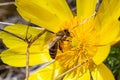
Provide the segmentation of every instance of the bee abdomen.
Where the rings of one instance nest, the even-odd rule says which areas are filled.
[[[53,53],[51,52],[49,53],[52,59],[55,59],[56,55],[56,53]]]
[[[56,43],[58,42],[53,42],[54,45],[50,45],[49,48],[49,53],[51,57],[51,58],[55,59],[57,51],[58,44]]]
[[[51,48],[49,49],[49,53],[51,57],[51,58],[55,59],[57,51],[57,49],[53,49]]]

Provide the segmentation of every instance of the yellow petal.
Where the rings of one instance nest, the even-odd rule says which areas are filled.
[[[113,40],[112,45],[116,44],[117,41],[119,44],[120,41],[120,37],[119,37],[114,41]]]
[[[62,67],[56,62],[49,65],[50,66],[45,67],[41,70],[39,70],[35,72],[30,75],[29,80],[52,80],[58,75],[62,73],[63,71]],[[58,80],[58,79],[57,78],[57,80]],[[61,80],[61,79],[60,78],[60,80]]]
[[[84,19],[90,16],[95,12],[95,8],[96,6],[97,0],[77,0],[77,15],[79,18],[83,18]]]
[[[108,44],[114,41],[116,41],[117,38],[120,33],[120,21],[119,23],[116,19],[115,21],[113,21],[109,24],[104,25],[101,29],[100,34],[100,40],[99,44],[104,45],[104,44]]]
[[[119,44],[120,40],[120,30],[119,33],[117,37],[111,44],[113,45],[117,43],[118,42]],[[119,26],[120,28],[120,25]]]
[[[72,14],[65,0],[55,0],[57,1],[52,0],[48,1],[50,0],[23,0],[25,1],[21,0],[16,0],[15,4],[16,4],[18,12],[19,12],[22,17],[28,21],[29,21],[35,24],[43,27],[54,32],[57,32],[59,30],[58,25],[62,23],[63,21],[68,20],[72,18]]]
[[[114,77],[111,72],[104,64],[100,64],[99,67],[98,65],[94,71],[92,71],[92,74],[93,80],[115,80]]]
[[[98,65],[95,69],[91,71],[92,74],[90,75],[90,71],[88,70],[80,76],[76,76],[79,75],[81,74],[78,74],[71,72],[67,74],[64,78],[64,80],[91,80],[91,76],[93,79],[94,80],[115,80],[111,72],[104,64],[99,64],[101,65]]]
[[[98,48],[96,53],[93,58],[93,61],[96,63],[94,64],[98,64],[97,65],[101,63],[106,59],[108,55],[110,50],[110,46],[108,45],[104,46],[98,46]]]
[[[97,25],[99,22],[100,26],[100,27],[106,24],[112,23],[110,22],[114,20],[118,20],[118,19],[120,15],[120,0],[103,0],[97,13],[96,17]]]
[[[3,51],[1,55],[0,55],[3,62],[7,64],[12,66],[21,67],[26,66],[26,50],[27,46],[21,46],[19,47],[18,47],[10,49]],[[30,52],[29,55],[29,64],[30,66],[39,64],[50,61],[51,59],[47,48],[46,48],[42,50],[40,50],[40,46],[38,45],[32,45],[29,51]]]
[[[78,73],[77,74],[73,72],[77,72],[75,71],[71,72],[66,75],[63,80],[90,80],[90,74],[88,69],[86,72],[81,75]]]
[[[27,32],[27,28],[29,26],[26,25],[18,24],[16,24],[12,26],[6,26],[4,30],[9,31],[7,32],[11,32],[9,33],[4,32],[0,32],[0,38],[4,39],[3,40],[3,41],[8,48],[13,48],[13,47],[26,45],[28,44],[24,41],[20,39],[20,38],[24,39],[27,37],[25,36],[28,35],[27,36],[29,39],[34,37],[39,33],[42,31],[42,30],[34,28],[30,26],[29,27],[28,31],[27,35],[26,33]],[[11,35],[10,33],[12,33],[20,37],[21,38],[14,37],[16,36]]]
[[[25,66],[26,64],[26,49],[28,44],[22,40],[21,40],[18,38],[7,33],[3,32],[0,35],[1,35],[0,37],[1,37],[8,48],[11,48],[3,52],[2,53],[0,56],[4,63],[14,66],[20,67],[21,66]],[[43,63],[50,60],[51,59],[49,55],[48,48],[47,48],[51,37],[53,37],[50,35],[54,35],[49,33],[50,32],[46,32],[46,33],[39,37],[32,45],[30,49],[30,65],[34,65],[38,64]],[[26,34],[26,32],[27,26],[18,24],[15,25],[6,27],[5,30],[6,30],[15,34],[23,38],[25,38]],[[28,38],[34,38],[37,34],[41,32],[41,30],[35,28],[29,27],[28,34]]]

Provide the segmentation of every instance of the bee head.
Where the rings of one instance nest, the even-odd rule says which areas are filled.
[[[70,36],[70,31],[69,33],[68,29],[65,29],[64,31],[66,36]]]

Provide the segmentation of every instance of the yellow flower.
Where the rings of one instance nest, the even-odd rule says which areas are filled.
[[[102,63],[106,58],[108,55],[111,45],[119,40],[120,28],[120,21],[118,20],[120,12],[120,1],[118,0],[103,0],[98,10],[98,12],[95,12],[95,8],[97,1],[98,0],[76,0],[77,8],[77,16],[74,16],[70,10],[65,0],[16,0],[15,5],[16,3],[17,9],[20,14],[24,19],[49,30],[55,33],[58,33],[59,31],[68,30],[70,34],[70,36],[67,41],[63,41],[63,51],[62,53],[59,49],[55,58],[56,62],[52,64],[37,72],[32,74],[29,79],[31,80],[35,79],[36,80],[52,80],[57,76],[78,65],[84,63],[82,62],[86,61],[84,64],[78,67],[64,76],[63,79],[66,80],[90,80],[91,74],[93,79],[94,80],[114,80],[113,76],[107,67]],[[34,65],[40,63],[50,60],[46,58],[50,58],[48,50],[45,46],[45,56],[41,50],[39,57],[43,57],[43,61],[41,58],[38,62],[34,64],[35,58],[35,57],[30,58],[30,64],[30,65]],[[9,62],[5,62],[11,64],[13,60]],[[25,66],[22,64],[16,64],[18,65]],[[56,37],[54,34],[54,38]],[[42,42],[43,40],[39,41]],[[49,46],[49,44],[46,45]],[[41,45],[40,48],[42,47]]]
[[[4,51],[0,54],[0,56],[3,62],[12,66],[21,67],[26,65],[26,52],[27,46],[28,44],[23,40],[21,40],[26,38],[26,31],[28,26],[26,25],[20,24],[16,24],[11,26],[6,26],[4,30],[5,30],[14,34],[22,38],[22,39],[16,37],[8,33],[2,32],[0,32],[0,38],[4,39],[3,40],[3,41],[8,49]],[[44,42],[46,41],[46,36],[47,34],[47,39],[49,39],[50,35],[51,34],[46,33],[43,35],[33,43],[29,50],[30,52],[30,56],[29,54],[30,60],[29,58],[30,64],[29,64],[30,66],[39,64],[44,62],[48,62],[50,59],[51,61],[51,59],[48,53],[47,48],[44,48],[43,45],[48,42]],[[27,39],[32,39],[37,35],[35,34],[39,34],[42,30],[29,26],[29,30],[27,36],[28,36]],[[40,53],[42,54],[39,54]]]

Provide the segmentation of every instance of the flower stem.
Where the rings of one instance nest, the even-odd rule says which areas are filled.
[[[14,25],[14,23],[2,22],[0,22],[0,24],[7,25]]]
[[[3,2],[5,3],[0,3],[0,6],[12,5],[15,3],[13,2]]]

